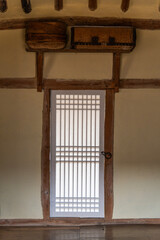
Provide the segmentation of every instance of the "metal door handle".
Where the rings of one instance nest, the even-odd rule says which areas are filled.
[[[112,158],[112,154],[110,152],[106,152],[102,151],[101,154],[108,160]]]

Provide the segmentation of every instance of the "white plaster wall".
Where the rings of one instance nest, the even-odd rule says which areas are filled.
[[[160,183],[160,107],[160,90],[146,90],[121,90],[116,96],[115,109],[115,122],[114,145],[114,218],[160,218],[160,193],[159,189]]]
[[[11,90],[1,89],[0,92],[0,219],[32,218],[42,218],[41,199],[40,192],[41,194],[41,154],[42,110],[42,94],[36,92],[36,90]]]

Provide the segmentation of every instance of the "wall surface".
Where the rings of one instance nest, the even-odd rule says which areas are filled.
[[[115,126],[114,165],[114,218],[147,218],[160,217],[159,196],[160,198],[159,189],[160,182],[159,171],[160,166],[159,159],[160,151],[159,145],[160,133],[159,126],[160,112],[159,108],[160,102],[160,90],[121,90],[116,95]],[[0,195],[0,218],[42,218],[42,214],[40,194],[40,189],[41,183],[40,179],[41,149],[42,115],[42,94],[36,92],[36,90],[7,90],[1,89],[0,92]],[[112,79],[112,54],[79,54],[49,53],[45,55],[44,74],[45,78],[86,79]],[[137,30],[137,46],[133,52],[129,54],[123,54],[122,58],[121,73],[121,78],[160,78],[160,70],[159,66],[160,58],[160,50],[159,46],[160,38],[160,31]],[[25,51],[24,34],[24,30],[11,30],[9,31],[0,31],[0,50],[1,54],[0,63],[0,78],[15,77],[35,77],[35,53],[29,53]]]
[[[3,219],[30,218],[42,218],[41,200],[40,196],[41,188],[41,163],[40,159],[41,155],[42,109],[42,94],[36,92],[36,90],[7,90],[1,89],[0,92],[0,165],[0,218]]]
[[[160,107],[160,89],[156,90],[121,90],[116,96],[115,127],[114,142],[115,140],[114,153],[114,218],[160,218],[160,203],[159,205],[160,193],[159,189],[160,183]]]

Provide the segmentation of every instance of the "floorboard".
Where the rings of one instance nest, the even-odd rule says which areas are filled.
[[[160,225],[111,225],[109,226],[85,227],[69,228],[65,228],[39,227],[0,227],[0,240],[160,240]]]

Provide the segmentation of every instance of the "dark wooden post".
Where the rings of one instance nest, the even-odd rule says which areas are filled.
[[[120,79],[120,55],[121,57],[120,53],[113,53],[113,80],[115,84],[115,91],[117,92],[119,91]]]
[[[42,91],[43,85],[43,63],[44,59],[43,52],[37,52],[36,55],[36,63],[37,79],[37,91],[40,92]]]
[[[121,7],[121,9],[124,13],[125,12],[129,9],[130,0],[122,0]]]
[[[113,153],[114,133],[114,110],[115,94],[115,90],[113,89],[107,89],[106,92],[106,101],[105,120],[105,152],[110,152],[112,157],[108,160],[105,160],[105,180],[104,178],[105,186],[105,221],[110,220],[112,219],[113,211]]]
[[[58,12],[59,11],[63,9],[63,0],[55,0],[55,8]]]
[[[22,6],[23,9],[26,14],[30,13],[32,9],[31,7],[31,3],[30,0],[21,0]]]
[[[97,0],[89,0],[88,5],[89,9],[92,11],[96,10],[97,8]]]
[[[0,0],[0,12],[4,12],[7,11],[7,0]]]
[[[43,123],[42,130],[42,143],[41,162],[41,182],[42,180],[41,189],[41,199],[42,203],[43,215],[44,220],[45,220],[49,219],[50,213],[50,200],[49,202],[50,194],[50,170],[49,164],[50,144],[50,90],[46,90],[45,88],[44,92],[43,109],[43,115],[42,119]]]

